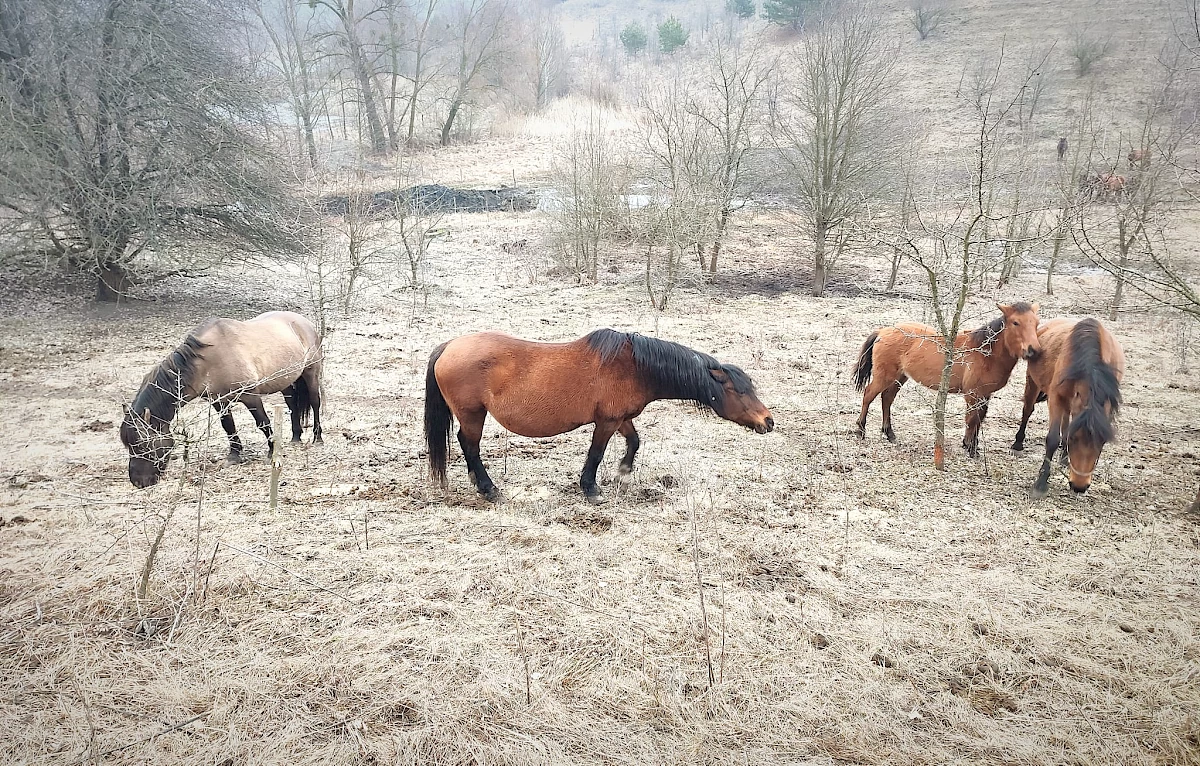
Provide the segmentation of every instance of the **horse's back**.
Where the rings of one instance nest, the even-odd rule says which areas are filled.
[[[210,347],[204,351],[206,387],[215,396],[238,390],[250,390],[260,395],[278,392],[289,386],[306,370],[321,363],[320,338],[314,325],[299,313],[272,310],[246,321],[222,318],[208,320],[193,331],[195,337]]]

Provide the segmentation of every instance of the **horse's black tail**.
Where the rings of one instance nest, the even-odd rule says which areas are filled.
[[[441,391],[435,376],[435,366],[448,344],[444,343],[434,350],[430,357],[427,370],[424,425],[427,450],[431,476],[445,487],[449,450],[449,438],[452,427],[453,416]]]
[[[873,363],[873,347],[877,340],[879,335],[878,331],[874,331],[868,337],[861,348],[854,372],[854,384],[856,390],[861,391],[865,389],[872,377]]]
[[[302,424],[309,418],[309,414],[311,410],[311,395],[308,384],[302,375],[292,384],[295,392],[294,405],[301,418]]]

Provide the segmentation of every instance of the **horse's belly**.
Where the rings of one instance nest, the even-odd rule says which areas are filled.
[[[510,432],[527,437],[550,437],[571,431],[584,424],[579,419],[561,416],[554,413],[522,410],[515,408],[496,406],[489,407],[489,412],[497,422]]]

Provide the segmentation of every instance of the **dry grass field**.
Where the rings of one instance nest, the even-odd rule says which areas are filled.
[[[150,301],[99,307],[71,283],[45,287],[11,277],[0,290],[0,764],[564,764],[1200,764],[1200,520],[1183,512],[1200,481],[1200,387],[1194,326],[1163,312],[1128,312],[1110,324],[1129,357],[1118,441],[1105,449],[1091,491],[1076,497],[1056,470],[1048,498],[1030,500],[1047,413],[1039,406],[1024,454],[1007,449],[1019,420],[1023,362],[991,405],[978,462],[961,452],[962,399],[952,401],[949,471],[932,470],[932,392],[908,385],[896,401],[896,446],[880,438],[876,407],[864,442],[852,435],[860,401],[848,381],[852,359],[874,326],[927,315],[915,272],[888,294],[884,259],[864,257],[839,264],[829,298],[808,298],[799,237],[785,215],[752,208],[737,217],[725,262],[711,283],[685,285],[665,314],[650,309],[635,255],[613,257],[596,285],[578,285],[556,273],[546,245],[543,213],[453,215],[431,255],[425,290],[403,290],[401,277],[381,277],[326,339],[325,444],[287,449],[279,509],[269,510],[266,447],[243,408],[234,415],[257,459],[225,467],[226,442],[208,407],[189,404],[180,420],[194,442],[155,488],[131,487],[115,426],[142,377],[202,318],[310,308],[300,273],[248,267],[159,283]],[[600,468],[607,503],[586,504],[577,485],[591,429],[547,439],[518,438],[489,421],[482,454],[506,499],[493,505],[475,496],[455,446],[448,493],[428,482],[421,433],[425,364],[434,345],[463,333],[493,328],[535,340],[568,340],[605,325],[675,340],[747,369],[778,426],[761,436],[679,403],[653,403],[638,421],[643,443],[630,485],[614,484],[619,439]],[[480,143],[426,154],[421,173],[451,185],[544,180],[555,131],[572,105]],[[905,50],[912,82],[923,81],[942,147],[953,148],[952,88],[974,34],[995,41],[1008,14],[1031,14],[1029,2],[954,4],[943,56]],[[1109,276],[1067,263],[1051,297],[1037,269],[971,303],[972,324],[992,318],[996,301],[1039,300],[1043,318],[1096,312],[1113,290]],[[1135,60],[1160,19],[1128,2],[1075,3],[1037,10],[1048,36],[1085,11],[1121,31],[1121,61]],[[531,244],[513,255],[498,246],[523,237]],[[1047,109],[1070,109],[1063,93]]]

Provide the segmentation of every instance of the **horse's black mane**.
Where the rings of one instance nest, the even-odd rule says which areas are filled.
[[[659,398],[690,400],[714,410],[713,403],[723,398],[722,385],[709,374],[710,370],[721,370],[728,376],[735,391],[740,394],[753,394],[755,390],[752,380],[742,369],[734,365],[723,364],[711,356],[679,344],[633,333],[623,333],[608,329],[599,329],[586,336],[587,344],[600,355],[602,363],[608,363],[622,351],[627,343],[631,345],[636,371]]]
[[[140,413],[147,408],[157,417],[169,420],[180,404],[182,392],[191,382],[195,373],[196,361],[202,357],[202,351],[212,345],[201,342],[193,335],[189,334],[180,346],[173,351],[150,374],[135,398],[132,406],[133,412]]]
[[[1072,328],[1069,339],[1070,364],[1063,376],[1064,380],[1085,382],[1089,388],[1089,400],[1085,409],[1078,414],[1069,426],[1068,437],[1082,430],[1095,443],[1103,445],[1116,437],[1111,418],[1119,412],[1122,399],[1115,370],[1103,360],[1101,347],[1102,327],[1096,319],[1088,318],[1080,321]]]
[[[997,340],[1005,325],[1005,318],[1003,315],[994,319],[977,329],[971,332],[971,342],[979,347],[986,347],[991,345]],[[1011,305],[1015,313],[1031,312],[1033,308],[1031,304],[1024,302],[1018,302]]]

